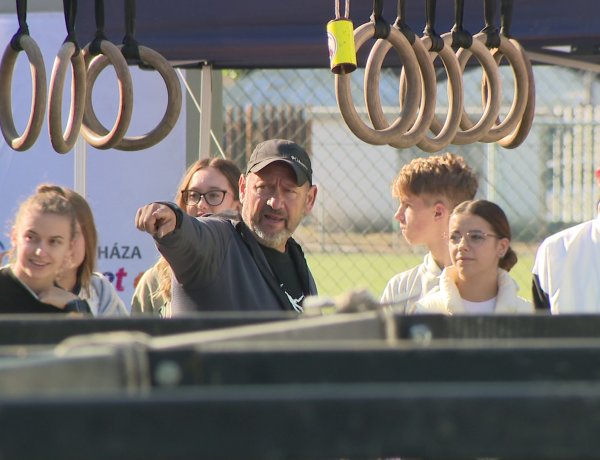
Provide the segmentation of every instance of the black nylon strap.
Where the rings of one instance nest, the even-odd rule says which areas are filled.
[[[513,6],[513,0],[501,0],[501,31],[500,29],[501,34],[507,37],[510,37],[510,29],[512,20]]]
[[[464,4],[464,0],[455,0],[455,23],[451,31],[452,33],[452,47],[456,49],[457,48],[470,48],[472,44],[472,37],[470,33],[463,28]]]
[[[77,0],[63,0],[63,4],[65,21],[67,32],[67,36],[63,43],[72,42],[75,46],[75,53],[72,55],[75,56],[80,52],[80,48],[77,42],[75,30],[75,23],[77,11]]]
[[[384,19],[382,15],[383,9],[383,0],[373,0],[373,12],[371,16],[371,20],[375,26],[375,33],[374,38],[379,39],[385,39],[389,36],[390,30],[390,26]]]
[[[17,15],[19,26],[17,33],[11,38],[10,44],[12,48],[16,51],[22,51],[23,49],[20,43],[20,37],[24,35],[29,35],[29,31],[26,19],[27,15],[27,0],[16,0],[16,7]]]
[[[437,0],[426,0],[426,26],[423,32],[423,35],[427,36],[431,39],[431,44],[430,51],[438,52],[442,50],[444,46],[444,42],[440,35],[436,33],[434,26],[435,25],[436,7]]]
[[[495,16],[497,4],[496,0],[484,0],[484,10],[485,26],[480,32],[486,34],[486,43],[485,43],[488,48],[500,48],[500,36],[499,31],[495,25]]]
[[[141,61],[139,50],[139,44],[134,37],[135,32],[136,5],[135,0],[125,0],[124,6],[125,16],[125,35],[123,39],[123,47],[122,52],[128,63],[129,64],[134,64],[139,65]]]
[[[397,17],[394,26],[404,35],[411,45],[413,45],[416,39],[416,35],[408,25],[406,22],[405,5],[405,0],[398,0],[397,9]]]
[[[104,4],[104,0],[95,0],[95,16],[96,30],[94,38],[90,44],[89,49],[91,54],[95,56],[101,53],[100,45],[102,41],[107,40],[104,30],[105,25]]]

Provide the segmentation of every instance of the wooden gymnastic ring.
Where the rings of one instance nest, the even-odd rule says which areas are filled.
[[[414,126],[417,119],[423,89],[421,70],[413,48],[403,34],[399,35],[406,40],[407,47],[403,47],[402,51],[398,50],[405,74],[406,86],[412,89],[407,98],[403,92],[403,88],[399,86],[400,116],[397,120],[401,120],[396,126],[394,137],[403,136]],[[384,114],[379,92],[382,63],[386,55],[393,46],[391,42],[380,39],[376,41],[368,57],[364,74],[364,97],[369,117],[374,127],[378,130],[384,130],[390,126]]]
[[[406,133],[395,136],[389,145],[398,148],[408,148],[414,146],[423,139],[429,128],[435,113],[435,108],[437,93],[437,86],[435,72],[432,61],[421,40],[415,40],[412,46],[420,70],[422,95],[420,101],[419,112],[415,123]],[[366,74],[379,70],[390,47],[388,43],[383,41],[378,41],[371,50],[367,64]],[[370,117],[376,129],[383,129],[388,125],[380,103],[376,104],[373,100],[367,98],[367,105]],[[400,95],[406,94],[407,99],[411,94],[409,85],[400,84]],[[374,94],[367,88],[367,93]]]
[[[111,130],[102,135],[90,128],[88,122],[90,110],[93,112],[93,100],[92,98],[94,81],[90,81],[88,75],[85,107],[81,132],[86,141],[92,146],[98,149],[108,149],[113,147],[119,143],[125,135],[129,126],[131,120],[133,109],[133,85],[131,76],[127,62],[124,57],[119,48],[111,42],[103,39],[100,43],[101,54],[107,57],[109,63],[113,66],[116,74],[119,91],[119,108],[116,120]],[[83,50],[87,70],[93,57],[89,51],[90,43]]]
[[[74,43],[67,41],[61,47],[55,59],[51,76],[48,106],[48,124],[51,143],[55,151],[62,154],[69,152],[73,147],[79,135],[84,114],[86,91],[86,74],[84,57],[82,51],[76,54],[76,48]],[[64,134],[62,127],[62,102],[66,71],[70,65],[72,66],[71,101],[68,121]]]
[[[164,139],[171,131],[175,125],[180,114],[182,103],[182,95],[180,83],[176,73],[171,65],[161,54],[145,46],[139,46],[140,59],[160,73],[166,86],[168,98],[167,106],[163,117],[157,126],[144,135],[132,137],[124,137],[114,148],[126,151],[134,151],[149,148]],[[93,85],[100,72],[110,63],[105,55],[98,55],[92,59],[88,68],[88,82]],[[97,118],[92,106],[90,104],[86,119],[90,129],[103,135],[109,132]]]
[[[26,54],[29,61],[32,80],[32,96],[30,113],[27,125],[22,135],[18,134],[14,122],[12,110],[12,81],[15,64],[19,53],[9,43],[5,48],[0,65],[0,125],[3,136],[10,148],[17,151],[23,151],[29,149],[36,141],[41,131],[44,121],[47,99],[47,88],[45,67],[42,54],[36,42],[28,35],[19,36],[19,44]]]
[[[460,124],[463,108],[464,93],[463,90],[463,81],[461,68],[456,55],[448,43],[444,41],[444,47],[438,52],[428,52],[434,61],[436,55],[440,57],[446,71],[447,75],[448,112],[443,127],[434,132],[435,137],[431,138],[424,136],[422,140],[416,144],[421,149],[430,153],[440,151],[449,145],[455,137]],[[430,49],[431,45],[431,38],[424,35],[421,39],[426,49]]]
[[[482,139],[489,131],[495,122],[500,110],[501,94],[501,86],[498,67],[490,52],[483,43],[474,39],[469,51],[479,62],[485,75],[490,83],[491,96],[487,101],[482,115],[478,122],[473,125],[464,108],[461,120],[461,125],[456,134],[452,142],[454,145],[464,145],[473,143]],[[450,45],[452,42],[452,33],[446,33],[442,35],[444,42]],[[463,75],[466,61],[461,62],[459,53],[464,49],[460,49],[457,54]],[[434,120],[432,127],[434,132],[441,128],[438,121]],[[464,125],[466,119],[469,126]]]
[[[500,36],[500,45],[495,54],[499,58],[494,60],[499,63],[501,56],[506,57],[513,70],[515,85],[514,97],[509,112],[503,121],[496,125],[496,120],[487,134],[480,139],[484,142],[496,142],[513,132],[521,120],[527,103],[528,95],[528,78],[527,69],[521,52],[512,44],[508,38],[504,36]],[[460,49],[457,54],[460,63],[464,67],[469,58],[470,53],[469,50]],[[483,44],[487,38],[486,34],[481,33],[473,36],[473,41],[477,40]],[[461,125],[464,128],[471,128],[473,125],[469,118],[464,116]],[[488,85],[487,92],[491,91]],[[485,75],[482,81],[486,80]]]
[[[535,80],[532,65],[526,51],[517,40],[509,39],[514,46],[521,52],[527,70],[528,80],[528,90],[527,101],[523,115],[515,130],[511,133],[498,141],[499,145],[508,149],[513,149],[521,145],[527,137],[532,126],[535,113],[535,105],[536,101],[535,88]],[[494,57],[499,64],[501,57],[497,52]]]
[[[369,127],[362,121],[357,112],[353,102],[350,85],[350,74],[335,74],[335,80],[336,96],[339,108],[343,118],[351,131],[359,138],[365,142],[376,145],[384,145],[392,141],[396,136],[401,135],[411,126],[416,118],[418,105],[421,98],[420,91],[416,91],[408,97],[399,117],[390,125],[388,125],[380,130]],[[403,34],[396,29],[392,27],[388,38],[382,42],[394,47],[400,55],[413,83],[419,79],[418,63],[410,44]],[[355,30],[354,35],[356,52],[369,39],[375,36],[375,25],[370,22],[362,25]],[[379,111],[383,112],[380,104],[378,83],[371,98],[379,102]],[[379,72],[371,76],[379,83]],[[416,87],[421,88],[417,83]]]

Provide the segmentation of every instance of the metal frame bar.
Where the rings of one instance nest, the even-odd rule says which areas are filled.
[[[468,339],[567,338],[600,338],[600,316],[586,315],[451,316],[431,315],[408,316],[402,315],[387,315],[375,312],[308,317],[299,317],[291,312],[205,312],[167,320],[149,316],[136,316],[128,318],[65,318],[52,315],[0,315],[0,345],[52,345],[70,336],[120,330],[144,332],[152,336],[174,336],[165,339],[166,343],[176,341],[182,345],[234,341],[251,341],[278,340],[282,341],[333,340],[357,340],[363,343],[368,339],[383,340],[393,343],[398,340],[408,339],[419,342],[446,339],[462,340]]]

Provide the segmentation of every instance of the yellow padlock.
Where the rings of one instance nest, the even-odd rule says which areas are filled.
[[[348,74],[355,70],[357,66],[354,36],[353,23],[349,19],[341,18],[337,18],[328,22],[327,26],[328,46],[329,50],[330,66],[333,73],[340,74]]]

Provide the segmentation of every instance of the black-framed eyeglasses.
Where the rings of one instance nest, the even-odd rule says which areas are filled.
[[[181,190],[183,200],[186,205],[198,205],[203,197],[207,205],[214,206],[218,206],[222,204],[227,193],[227,191],[221,190],[211,190],[205,193],[201,193],[195,190],[190,189],[186,190]]]
[[[471,231],[464,234],[462,234],[459,232],[453,232],[449,237],[450,242],[455,245],[459,245],[463,238],[471,246],[476,246],[480,245],[489,237],[500,238],[498,235],[479,231]]]

